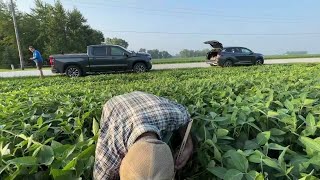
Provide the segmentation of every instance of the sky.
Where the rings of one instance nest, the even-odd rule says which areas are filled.
[[[244,46],[256,52],[268,55],[273,54],[283,54],[288,51],[306,51],[320,54],[320,14],[319,10],[320,4],[320,0],[307,0],[303,2],[299,0],[227,0],[229,1],[217,0],[104,0],[60,0],[65,8],[70,10],[76,8],[81,11],[90,26],[103,32],[106,37],[116,37],[124,39],[129,43],[128,49],[136,51],[141,48],[165,50],[172,54],[176,54],[183,49],[204,49],[210,47],[202,42],[209,40],[218,40],[225,46]],[[18,9],[25,12],[30,12],[34,4],[34,0],[16,0]],[[54,0],[42,0],[49,3],[54,3]]]

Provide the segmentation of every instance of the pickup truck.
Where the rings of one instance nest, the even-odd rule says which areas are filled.
[[[113,45],[91,45],[87,47],[87,54],[62,54],[50,55],[49,59],[51,64],[53,74],[54,73],[64,73],[70,77],[77,77],[82,76],[88,73],[112,72],[117,71],[133,71],[139,73],[149,71],[152,67],[151,59],[151,55],[144,53],[137,53],[127,50],[121,46]]]

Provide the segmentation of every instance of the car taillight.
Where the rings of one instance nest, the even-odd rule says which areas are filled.
[[[54,61],[55,61],[54,57],[50,56],[49,58],[50,64],[52,67],[54,65]]]

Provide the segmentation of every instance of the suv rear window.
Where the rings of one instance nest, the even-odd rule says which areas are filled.
[[[108,48],[104,47],[94,47],[93,50],[93,55],[96,56],[106,56],[107,52],[106,49]]]

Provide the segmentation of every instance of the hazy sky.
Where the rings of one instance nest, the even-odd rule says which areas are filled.
[[[199,49],[208,48],[210,47],[202,43],[207,40],[218,40],[226,46],[246,46],[254,51],[266,54],[281,54],[287,51],[300,51],[305,50],[311,53],[320,53],[320,14],[319,10],[320,4],[320,0],[307,0],[303,2],[298,0],[227,0],[229,1],[217,0],[104,0],[61,0],[65,8],[69,9],[76,8],[80,10],[93,28],[100,30],[104,33],[105,37],[117,37],[122,38],[129,42],[129,49],[137,51],[140,48],[167,50],[174,54],[183,49]],[[18,8],[29,13],[34,4],[34,0],[17,0]],[[55,0],[43,0],[52,4]]]

